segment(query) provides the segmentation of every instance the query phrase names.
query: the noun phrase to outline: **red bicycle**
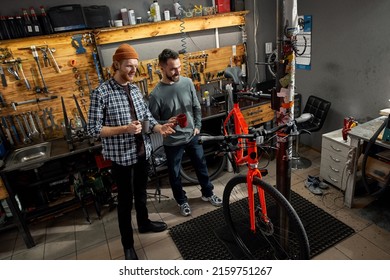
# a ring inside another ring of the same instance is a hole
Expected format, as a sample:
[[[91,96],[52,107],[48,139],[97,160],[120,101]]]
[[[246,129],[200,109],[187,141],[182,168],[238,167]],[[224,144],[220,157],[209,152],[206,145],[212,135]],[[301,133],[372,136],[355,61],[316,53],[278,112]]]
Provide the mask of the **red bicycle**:
[[[246,164],[248,168],[246,175],[238,175],[229,180],[224,190],[223,197],[223,211],[225,220],[236,242],[247,258],[254,259],[309,259],[310,251],[309,243],[305,229],[298,215],[287,199],[274,187],[263,180],[263,176],[267,174],[267,170],[258,168],[260,157],[259,148],[269,147],[268,143],[277,133],[282,137],[288,137],[298,134],[295,123],[307,121],[311,118],[311,114],[303,114],[300,118],[283,125],[275,127],[269,130],[262,128],[249,128],[243,117],[236,101],[234,107],[225,120],[224,125],[225,135],[219,136],[203,136],[199,138],[202,143],[210,140],[219,142],[221,151],[227,155],[236,172],[238,165]],[[233,118],[234,134],[229,134],[228,124]],[[238,94],[235,86],[232,94]],[[235,75],[225,71],[225,74]]]

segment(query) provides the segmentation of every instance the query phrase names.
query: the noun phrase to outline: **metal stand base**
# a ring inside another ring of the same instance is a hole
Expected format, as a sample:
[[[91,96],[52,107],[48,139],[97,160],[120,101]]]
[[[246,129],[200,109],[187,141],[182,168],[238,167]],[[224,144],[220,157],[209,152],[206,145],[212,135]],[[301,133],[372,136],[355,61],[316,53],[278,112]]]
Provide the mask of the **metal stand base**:
[[[312,164],[312,163],[309,159],[299,156],[297,157],[293,157],[291,160],[291,168],[294,169],[305,169],[311,166]]]

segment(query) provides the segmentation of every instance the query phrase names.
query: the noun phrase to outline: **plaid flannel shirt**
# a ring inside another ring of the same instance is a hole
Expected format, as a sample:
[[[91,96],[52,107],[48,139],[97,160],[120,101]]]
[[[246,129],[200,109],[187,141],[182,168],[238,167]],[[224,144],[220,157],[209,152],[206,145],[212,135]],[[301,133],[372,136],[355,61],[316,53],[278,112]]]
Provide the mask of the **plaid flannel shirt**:
[[[90,97],[91,101],[88,117],[88,125],[87,129],[89,134],[96,138],[100,137],[100,133],[103,126],[122,126],[127,125],[134,120],[131,117],[128,97],[126,91],[114,79],[110,79],[102,84],[92,92]],[[131,165],[137,163],[137,152],[135,138],[132,134],[123,134],[106,137],[101,137],[102,141],[102,153],[105,159],[109,159],[121,165]],[[130,93],[134,104],[136,115],[138,120],[148,119],[150,123],[151,130],[157,123],[150,112],[147,105],[144,101],[141,93],[135,85],[129,83]],[[150,138],[147,134],[143,134],[146,154],[146,158],[150,157],[152,148]]]

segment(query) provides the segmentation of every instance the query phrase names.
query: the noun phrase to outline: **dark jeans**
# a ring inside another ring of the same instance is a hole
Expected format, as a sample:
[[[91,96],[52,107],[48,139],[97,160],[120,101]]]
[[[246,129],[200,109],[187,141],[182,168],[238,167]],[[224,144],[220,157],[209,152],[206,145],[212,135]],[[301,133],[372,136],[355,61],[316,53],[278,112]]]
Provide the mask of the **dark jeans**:
[[[178,204],[180,205],[187,202],[187,197],[185,191],[183,190],[180,173],[181,164],[184,150],[190,159],[193,167],[195,170],[201,189],[202,196],[208,197],[213,195],[213,186],[209,178],[208,173],[206,162],[202,145],[198,143],[198,134],[188,143],[183,145],[173,146],[164,146],[165,151],[167,159],[167,163],[169,179],[170,183],[173,193],[173,195]]]
[[[146,206],[147,196],[146,189],[148,177],[147,170],[148,163],[144,157],[143,159],[139,159],[138,163],[130,166],[124,166],[113,163],[112,168],[113,177],[117,185],[118,193],[118,203],[117,207],[119,228],[120,231],[122,244],[124,249],[130,249],[134,244],[131,214],[133,206],[133,196],[134,198],[136,216],[138,227],[147,225],[150,221],[148,218],[148,211]]]

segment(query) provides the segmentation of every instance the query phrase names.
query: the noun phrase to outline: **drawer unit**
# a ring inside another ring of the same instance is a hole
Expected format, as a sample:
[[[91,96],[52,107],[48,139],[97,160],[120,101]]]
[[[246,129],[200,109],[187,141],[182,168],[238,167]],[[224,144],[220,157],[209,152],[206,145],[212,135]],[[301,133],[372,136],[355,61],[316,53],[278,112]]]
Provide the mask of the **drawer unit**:
[[[271,103],[265,103],[267,104],[262,104],[245,109],[242,109],[242,113],[249,127],[250,126],[255,126],[273,120],[274,116],[274,112],[271,107]]]
[[[347,166],[349,158],[350,144],[349,140],[345,142],[342,138],[341,129],[325,134],[322,137],[321,162],[320,171],[320,175],[322,179],[344,191],[346,187],[347,180],[349,175]]]

